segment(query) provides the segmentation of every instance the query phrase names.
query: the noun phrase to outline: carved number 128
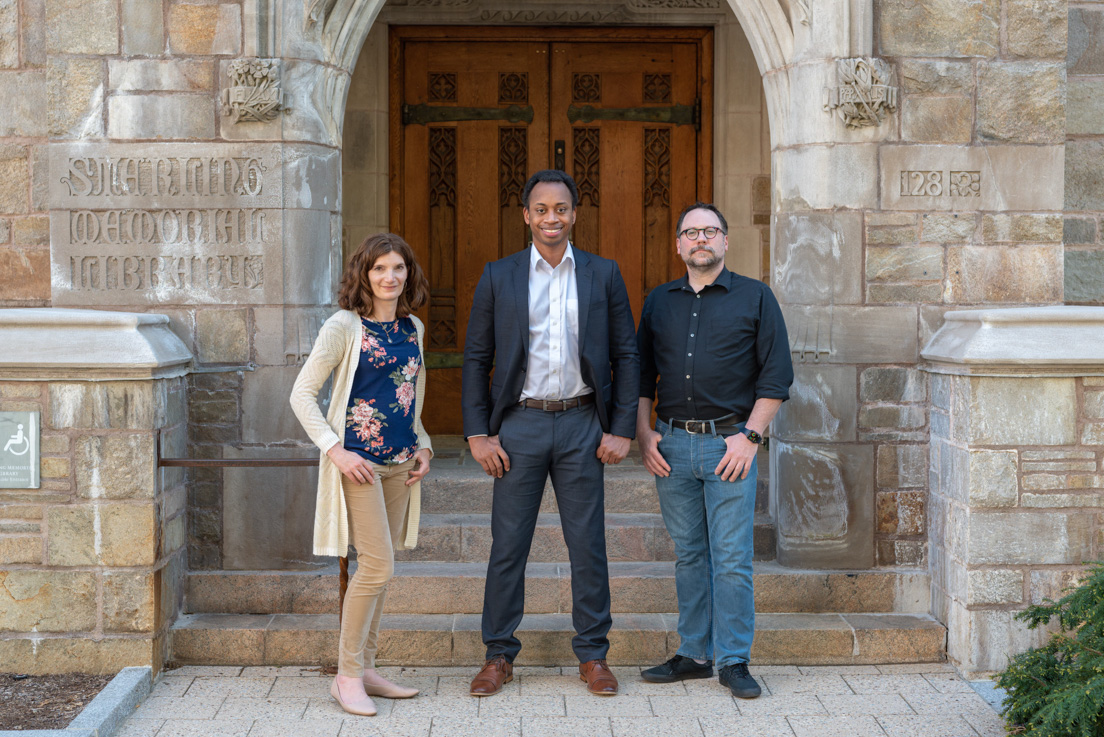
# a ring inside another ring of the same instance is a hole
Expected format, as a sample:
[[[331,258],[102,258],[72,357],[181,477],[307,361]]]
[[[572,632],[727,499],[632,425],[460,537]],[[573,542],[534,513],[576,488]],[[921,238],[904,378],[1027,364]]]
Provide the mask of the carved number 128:
[[[901,196],[940,196],[943,192],[942,171],[901,171]]]

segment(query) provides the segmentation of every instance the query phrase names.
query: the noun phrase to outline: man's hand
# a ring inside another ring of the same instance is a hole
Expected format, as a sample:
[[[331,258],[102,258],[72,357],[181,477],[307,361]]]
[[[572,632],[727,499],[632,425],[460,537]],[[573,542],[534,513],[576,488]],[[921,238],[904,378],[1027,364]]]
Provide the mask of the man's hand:
[[[373,466],[367,459],[342,447],[341,443],[337,443],[328,450],[327,454],[345,477],[358,484],[373,484],[375,480]]]
[[[670,467],[658,449],[658,443],[662,438],[662,434],[646,426],[638,427],[637,432],[637,438],[645,468],[654,475],[660,477],[667,477],[670,473]]]
[[[483,468],[487,474],[496,478],[501,478],[509,469],[509,457],[501,445],[497,436],[479,436],[468,438],[470,451],[473,457]]]
[[[431,454],[428,449],[423,448],[417,451],[413,457],[415,461],[415,465],[409,472],[408,479],[405,483],[406,486],[410,486],[420,481],[430,471],[430,460]]]
[[[601,441],[596,453],[597,457],[602,463],[609,464],[618,464],[625,458],[629,450],[631,441],[627,438],[606,433],[603,433]]]
[[[723,481],[734,481],[738,478],[742,479],[747,477],[758,450],[759,446],[749,440],[745,434],[737,433],[725,438],[727,449],[725,454],[714,471]]]

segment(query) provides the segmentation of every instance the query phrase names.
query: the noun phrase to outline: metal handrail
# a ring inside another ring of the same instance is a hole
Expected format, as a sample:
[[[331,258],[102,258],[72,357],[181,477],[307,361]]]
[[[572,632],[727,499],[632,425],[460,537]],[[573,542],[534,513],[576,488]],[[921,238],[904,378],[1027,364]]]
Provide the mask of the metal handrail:
[[[231,467],[244,468],[307,467],[318,466],[319,458],[275,458],[267,459],[255,458],[221,459],[171,458],[162,457],[161,452],[160,436],[158,434],[155,438],[155,453],[158,467],[211,468],[227,468]],[[339,556],[339,627],[341,622],[344,600],[347,592],[349,576],[348,569],[349,561],[347,556]]]

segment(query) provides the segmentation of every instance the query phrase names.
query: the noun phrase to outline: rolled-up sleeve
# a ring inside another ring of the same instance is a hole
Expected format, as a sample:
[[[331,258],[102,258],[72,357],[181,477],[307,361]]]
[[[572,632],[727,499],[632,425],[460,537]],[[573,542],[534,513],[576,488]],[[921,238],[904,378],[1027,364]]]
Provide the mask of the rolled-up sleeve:
[[[785,400],[789,398],[789,389],[793,382],[794,376],[788,336],[781,309],[771,290],[764,286],[760,302],[759,324],[756,348],[760,371],[755,387],[755,399],[766,398]]]

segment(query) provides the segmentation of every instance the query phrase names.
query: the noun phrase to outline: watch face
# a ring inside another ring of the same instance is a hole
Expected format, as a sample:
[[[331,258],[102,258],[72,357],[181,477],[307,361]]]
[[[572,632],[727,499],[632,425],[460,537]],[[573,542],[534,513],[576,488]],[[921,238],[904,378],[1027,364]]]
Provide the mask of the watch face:
[[[757,444],[761,444],[762,440],[762,436],[758,433],[754,431],[745,429],[744,432],[750,441]]]

